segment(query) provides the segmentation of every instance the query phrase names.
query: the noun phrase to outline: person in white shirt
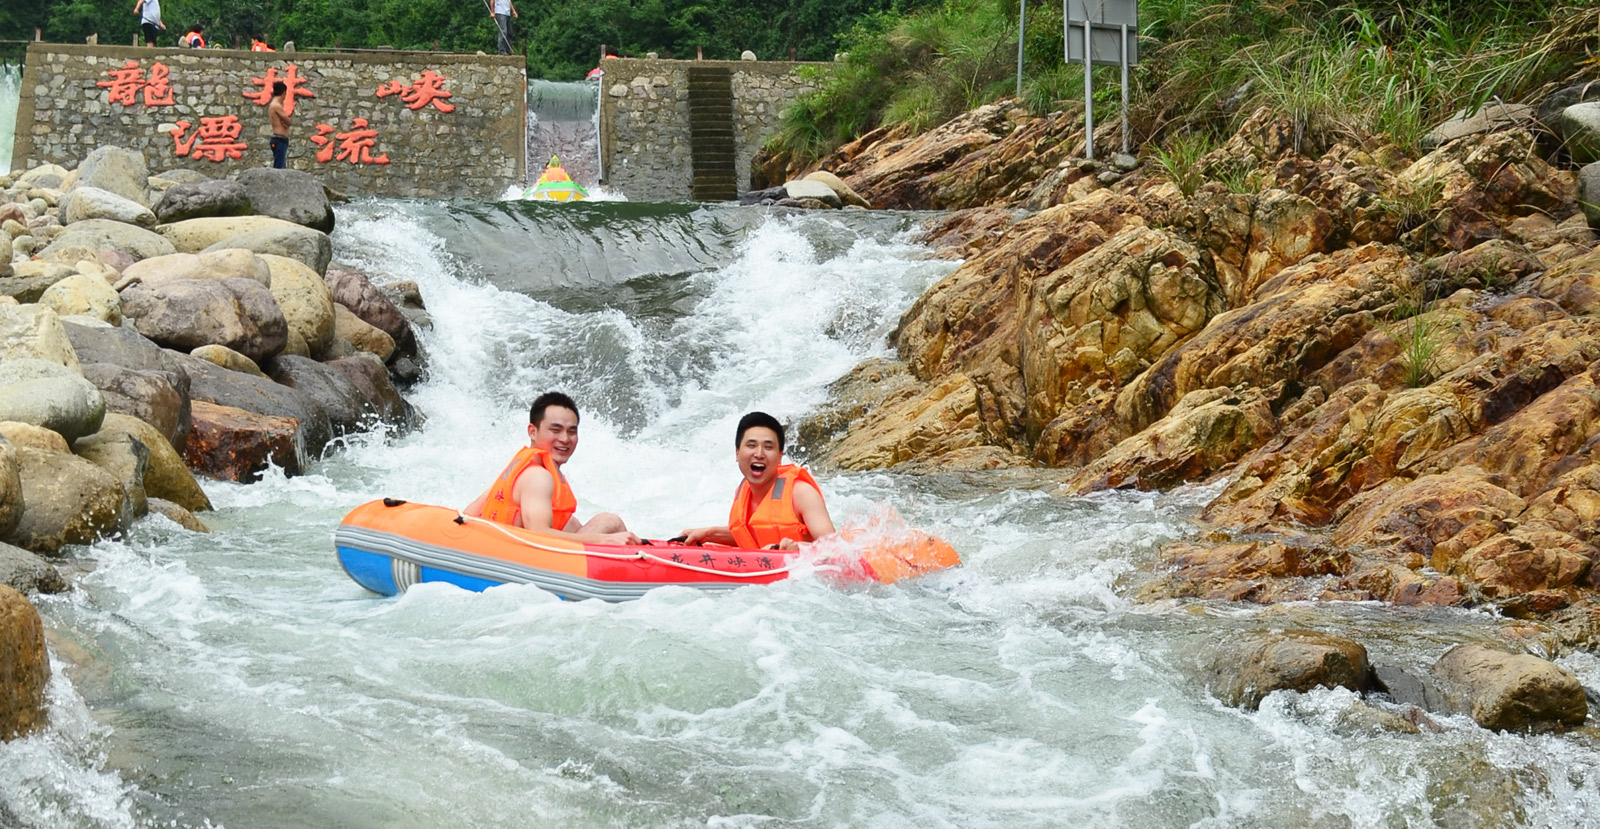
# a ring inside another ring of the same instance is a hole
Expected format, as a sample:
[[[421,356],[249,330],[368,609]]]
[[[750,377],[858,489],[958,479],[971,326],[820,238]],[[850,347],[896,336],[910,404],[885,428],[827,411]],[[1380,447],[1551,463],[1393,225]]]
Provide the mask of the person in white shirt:
[[[495,19],[498,31],[498,53],[511,54],[510,19],[519,16],[512,0],[495,0],[490,15]]]
[[[159,0],[138,0],[134,8],[134,13],[140,15],[141,23],[141,28],[145,36],[146,47],[155,47],[158,32],[167,29],[161,19]]]

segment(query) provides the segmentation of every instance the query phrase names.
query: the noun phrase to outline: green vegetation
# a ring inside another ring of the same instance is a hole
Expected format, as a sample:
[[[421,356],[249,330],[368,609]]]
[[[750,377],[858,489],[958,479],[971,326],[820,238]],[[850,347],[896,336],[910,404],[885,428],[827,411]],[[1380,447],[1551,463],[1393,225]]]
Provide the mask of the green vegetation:
[[[800,60],[830,60],[839,46],[837,34],[874,15],[900,15],[937,4],[937,0],[796,0],[779,4],[760,0],[591,0],[581,3],[550,0],[521,0],[512,31],[516,51],[526,51],[531,76],[555,79],[579,79],[594,66],[602,43],[614,47],[624,56],[640,56],[652,50],[664,56],[690,58],[702,49],[707,59],[735,59],[747,48],[765,59],[787,59],[791,49]],[[163,0],[164,42],[171,43],[193,22],[205,24],[210,41],[231,46],[260,31],[275,45],[293,39],[299,49],[381,47],[469,52],[494,50],[496,31],[484,0]],[[139,28],[131,0],[42,0],[0,3],[0,40],[30,40],[37,26],[47,40],[77,43],[96,33],[102,43],[129,44]]]
[[[1494,99],[1520,101],[1548,83],[1570,76],[1595,48],[1600,25],[1600,5],[1562,0],[1198,0],[1142,0],[1141,11],[1142,64],[1134,71],[1130,119],[1140,140],[1161,145],[1177,134],[1229,135],[1257,106],[1267,106],[1292,119],[1298,144],[1314,136],[1317,144],[1378,134],[1413,152],[1431,124]],[[843,35],[848,57],[826,86],[791,109],[774,149],[813,158],[880,125],[923,130],[971,107],[1014,95],[1018,0],[947,0],[939,7],[911,13],[883,13],[860,21]],[[1023,105],[1038,113],[1082,106],[1082,69],[1063,64],[1061,7],[1053,0],[1029,0]],[[1117,69],[1107,67],[1096,83],[1096,119],[1118,116]]]

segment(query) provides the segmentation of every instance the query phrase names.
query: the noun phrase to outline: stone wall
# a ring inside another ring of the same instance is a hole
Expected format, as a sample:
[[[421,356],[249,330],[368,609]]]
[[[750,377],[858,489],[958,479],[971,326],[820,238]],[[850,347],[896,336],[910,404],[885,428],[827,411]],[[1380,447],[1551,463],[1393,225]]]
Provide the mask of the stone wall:
[[[691,168],[687,71],[690,66],[724,66],[731,71],[739,193],[748,191],[750,162],[765,140],[779,130],[782,111],[797,96],[816,87],[829,64],[786,62],[619,59],[602,62],[601,127],[606,186],[634,200],[667,201],[690,199]]]
[[[519,57],[399,52],[256,53],[234,50],[94,46],[32,43],[27,51],[12,164],[16,170],[48,162],[70,167],[99,145],[117,145],[143,153],[152,172],[182,167],[217,177],[270,163],[270,131],[264,89],[275,79],[291,83],[293,106],[289,166],[314,174],[329,186],[351,195],[492,198],[525,179],[526,76]]]

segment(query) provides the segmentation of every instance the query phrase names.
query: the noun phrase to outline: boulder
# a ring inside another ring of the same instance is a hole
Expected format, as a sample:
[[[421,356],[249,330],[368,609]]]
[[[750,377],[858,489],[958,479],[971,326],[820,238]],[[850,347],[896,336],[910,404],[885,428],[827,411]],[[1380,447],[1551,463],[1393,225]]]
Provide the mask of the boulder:
[[[121,485],[124,497],[120,513],[125,524],[147,513],[147,494],[144,483],[149,463],[150,451],[144,442],[125,431],[103,429],[95,434],[80,439],[73,444],[73,452],[79,457],[89,461],[116,478]],[[165,439],[157,437],[153,442],[164,445]]]
[[[1533,108],[1524,104],[1507,104],[1492,100],[1475,111],[1462,110],[1436,126],[1420,140],[1423,150],[1432,150],[1443,144],[1458,138],[1517,127],[1530,127],[1534,125],[1535,115]]]
[[[105,413],[105,403],[100,391],[75,370],[49,361],[27,358],[19,358],[0,362],[0,421],[17,421],[43,427],[59,433],[69,442],[99,429]]]
[[[1591,80],[1570,85],[1547,95],[1539,104],[1537,110],[1537,119],[1553,132],[1556,131],[1558,120],[1561,114],[1567,107],[1583,102],[1600,100],[1600,82]]]
[[[240,248],[230,248],[200,253],[199,258],[210,278],[228,278],[233,277],[250,279],[270,288],[272,281],[272,269],[265,259],[248,250]]]
[[[199,218],[244,216],[253,214],[254,210],[244,186],[235,180],[207,180],[198,182],[176,183],[169,186],[155,207],[154,214],[161,223],[168,224]]]
[[[386,362],[395,351],[395,340],[385,332],[367,323],[341,304],[334,304],[334,337],[347,341],[358,350],[373,354]]]
[[[84,377],[100,389],[105,401],[108,415],[116,413],[135,417],[149,424],[173,446],[182,446],[189,428],[189,377],[183,372],[137,370],[109,363],[86,363],[82,366]]]
[[[36,732],[45,726],[47,718],[45,690],[50,676],[50,668],[45,643],[42,621],[37,611],[23,595],[11,587],[0,585],[0,740],[7,741]]]
[[[1562,139],[1564,146],[1575,163],[1583,165],[1600,161],[1600,101],[1590,101],[1572,105],[1563,110],[1556,120],[1555,129]]]
[[[417,356],[417,344],[408,318],[396,300],[384,289],[373,285],[367,275],[357,270],[330,266],[324,280],[333,301],[351,312],[363,321],[387,334],[394,340],[397,353],[407,356]],[[414,301],[417,308],[421,309],[421,300],[414,283],[396,283],[395,293],[407,302]]]
[[[152,229],[156,224],[156,216],[149,208],[140,203],[99,188],[86,186],[75,188],[64,197],[58,209],[58,215],[61,222],[66,225],[93,219],[105,219]]]
[[[271,254],[263,254],[258,257],[269,266],[271,277],[271,291],[283,312],[290,330],[298,334],[311,355],[322,355],[333,341],[335,325],[335,313],[328,285],[316,272],[298,260]]]
[[[163,516],[189,531],[200,533],[209,533],[209,528],[190,511],[173,502],[157,498],[148,499],[149,513]]]
[[[39,304],[52,309],[61,317],[78,315],[92,317],[114,325],[120,325],[122,316],[120,296],[102,276],[78,274],[66,278],[48,288],[40,298]]]
[[[323,185],[311,174],[297,170],[256,167],[241,171],[236,178],[243,186],[256,213],[281,219],[331,234],[334,228],[334,214]]]
[[[1587,718],[1587,703],[1583,687],[1571,672],[1549,661],[1528,654],[1512,654],[1479,645],[1459,645],[1446,652],[1433,667],[1445,699],[1455,709],[1470,716],[1484,728],[1499,730],[1543,729],[1581,726]]]
[[[279,466],[289,475],[299,474],[301,466],[296,437],[299,425],[296,419],[259,414],[232,407],[213,404],[196,400],[193,405],[193,424],[184,453],[186,464],[199,474],[218,479],[246,482],[256,480],[270,463]]]
[[[47,163],[28,170],[20,175],[15,182],[18,186],[28,189],[39,188],[60,188],[71,174],[68,170],[58,165]]]
[[[9,544],[0,543],[0,585],[5,585],[25,594],[54,594],[66,592],[70,587],[57,568],[31,552]]]
[[[831,208],[839,208],[843,203],[840,197],[831,186],[823,182],[809,179],[799,179],[786,182],[783,186],[787,197],[799,201],[816,200]]]
[[[9,536],[20,520],[25,507],[20,471],[20,463],[14,447],[6,440],[0,440],[0,539]]]
[[[209,176],[196,170],[184,168],[175,168],[157,172],[153,177],[158,177],[170,183],[170,185],[199,183],[216,180]]]
[[[13,276],[13,267],[12,263],[13,253],[12,236],[7,233],[0,233],[0,278]]]
[[[54,554],[69,544],[88,544],[121,528],[123,517],[120,511],[125,497],[118,479],[93,464],[73,455],[23,447],[16,450],[20,465],[24,501],[27,507],[17,527],[3,540],[40,554]]]
[[[1361,644],[1347,638],[1303,630],[1291,630],[1280,633],[1264,633],[1237,638],[1212,654],[1208,675],[1208,688],[1225,704],[1250,710],[1256,709],[1267,694],[1279,690],[1292,690],[1304,693],[1314,687],[1343,687],[1359,692],[1365,691],[1370,683],[1370,670],[1366,650]]]
[[[870,209],[870,204],[846,183],[835,174],[825,171],[815,171],[805,176],[803,180],[819,182],[829,187],[844,205],[852,205]]]
[[[16,421],[0,421],[0,435],[14,447],[24,447],[56,452],[66,453],[71,451],[69,444],[59,433],[43,427]]]
[[[210,279],[243,278],[259,282],[263,287],[270,286],[271,274],[268,265],[252,252],[240,249],[232,249],[203,254],[179,253],[147,259],[131,265],[123,271],[123,282],[130,285],[134,280],[151,286],[176,279]]]
[[[123,311],[141,334],[161,345],[186,351],[208,344],[223,345],[257,362],[263,361],[282,351],[287,341],[287,326],[282,313],[269,290],[254,280],[238,278],[163,280],[151,285],[133,284],[122,291]]]
[[[150,499],[164,499],[191,511],[204,511],[212,508],[208,498],[186,465],[179,451],[166,441],[164,436],[147,423],[131,416],[114,413],[108,415],[100,432],[88,439],[80,440],[76,446],[82,447],[86,440],[135,441],[143,445],[146,451],[144,470],[141,482],[146,495]]]
[[[126,254],[135,261],[173,253],[175,249],[170,241],[154,232],[132,225],[105,219],[89,219],[77,222],[66,228],[41,252],[41,256],[48,257],[54,250],[72,247],[82,247],[94,250],[109,248]]]
[[[1600,229],[1600,162],[1595,162],[1583,166],[1578,173],[1578,200],[1587,224],[1592,228]]]
[[[199,347],[190,352],[191,356],[211,363],[229,370],[262,377],[267,376],[256,363],[243,355],[224,346],[212,344]]]
[[[100,189],[145,206],[149,204],[147,191],[149,172],[143,156],[136,152],[113,146],[101,146],[90,152],[77,167],[74,189],[89,187]]]
[[[341,373],[354,387],[363,402],[363,407],[368,416],[374,417],[380,422],[399,431],[407,430],[416,424],[416,413],[412,406],[402,396],[391,380],[389,373],[381,360],[370,354],[360,353],[350,357],[331,360],[325,365]]]
[[[43,360],[77,370],[79,366],[79,360],[64,327],[55,311],[42,305],[0,305],[0,361],[29,358]]]
[[[262,230],[230,237],[208,247],[206,252],[240,247],[261,254],[272,254],[295,259],[305,264],[320,275],[325,272],[332,255],[331,239],[326,234],[296,225],[293,231],[278,229]]]
[[[267,379],[228,370],[186,355],[179,355],[184,361],[184,367],[191,380],[191,399],[242,409],[248,412],[292,419],[298,423],[296,434],[299,454],[317,457],[333,435],[328,415],[315,400],[302,392]]]

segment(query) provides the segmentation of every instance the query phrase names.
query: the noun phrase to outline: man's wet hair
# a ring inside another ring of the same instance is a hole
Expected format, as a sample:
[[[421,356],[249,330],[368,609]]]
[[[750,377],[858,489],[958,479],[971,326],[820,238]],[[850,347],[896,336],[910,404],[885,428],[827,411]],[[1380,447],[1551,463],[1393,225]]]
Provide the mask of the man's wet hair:
[[[735,444],[736,448],[741,444],[745,433],[749,429],[755,427],[762,427],[772,430],[776,436],[780,451],[785,448],[785,435],[783,426],[776,418],[764,412],[756,411],[744,415],[739,422],[737,429]]]
[[[287,90],[287,86],[285,82],[279,81],[273,84],[272,93],[273,97],[278,97],[284,95]]]
[[[572,398],[562,392],[546,392],[535,399],[530,408],[530,424],[536,426],[542,421],[546,409],[551,406],[556,406],[570,409],[576,417],[579,413],[578,408]]]

